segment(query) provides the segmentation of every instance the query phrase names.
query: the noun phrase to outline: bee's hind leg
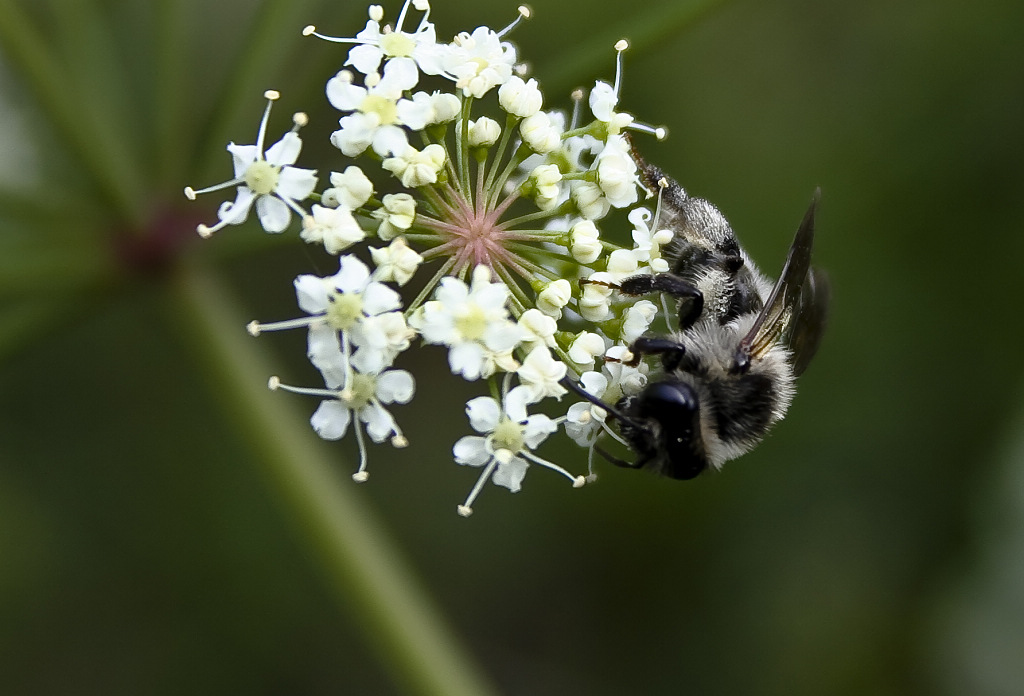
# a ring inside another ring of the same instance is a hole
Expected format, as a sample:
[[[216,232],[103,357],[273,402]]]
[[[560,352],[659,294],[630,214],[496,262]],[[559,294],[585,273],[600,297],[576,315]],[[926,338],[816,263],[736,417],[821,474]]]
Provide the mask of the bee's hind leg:
[[[645,355],[660,355],[664,369],[668,371],[674,370],[680,366],[686,356],[686,349],[681,343],[671,338],[642,336],[634,341],[629,349],[633,356],[628,360],[622,361],[626,366],[637,367]]]
[[[658,274],[640,274],[623,279],[618,285],[618,290],[624,294],[638,296],[658,292],[671,296],[679,302],[678,310],[679,328],[684,329],[694,324],[703,310],[704,300],[702,292],[691,283],[676,275],[669,273]]]

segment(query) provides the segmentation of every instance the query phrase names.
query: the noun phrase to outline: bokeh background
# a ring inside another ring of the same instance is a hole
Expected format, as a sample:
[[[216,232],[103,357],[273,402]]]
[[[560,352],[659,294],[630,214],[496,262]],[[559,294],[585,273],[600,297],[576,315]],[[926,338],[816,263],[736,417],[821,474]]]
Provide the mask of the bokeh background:
[[[454,514],[477,474],[452,464],[449,445],[468,431],[459,404],[478,392],[443,375],[444,353],[425,350],[406,366],[419,376],[418,398],[396,414],[413,445],[403,452],[373,449],[369,484],[351,483],[354,443],[337,444],[336,486],[350,488],[395,542],[500,694],[967,694],[1003,696],[1024,693],[1024,376],[1021,364],[1024,239],[1024,4],[1006,1],[807,1],[696,3],[536,0],[535,17],[513,35],[553,104],[573,88],[613,74],[613,41],[630,37],[622,105],[645,121],[669,126],[669,140],[643,143],[647,156],[727,214],[753,258],[775,274],[815,185],[823,187],[816,260],[832,277],[834,301],[828,335],[788,417],[759,449],[715,474],[684,484],[603,466],[599,483],[576,492],[558,477],[531,472],[520,494],[486,488],[470,521]],[[4,2],[0,8],[0,177],[0,691],[9,694],[405,694],[366,634],[358,610],[328,591],[321,563],[269,480],[183,326],[169,280],[179,258],[202,258],[239,300],[239,322],[294,315],[290,278],[312,268],[303,248],[234,228],[200,249],[191,232],[198,219],[212,220],[216,196],[186,207],[180,188],[222,180],[228,171],[227,140],[250,141],[266,87],[283,90],[277,133],[291,109],[311,113],[303,164],[327,172],[336,160],[325,139],[336,120],[320,90],[342,61],[343,49],[298,35],[307,22],[340,36],[362,27],[366,7],[353,2]],[[441,34],[509,21],[514,4],[437,0],[433,16]],[[279,335],[259,342],[278,373],[294,383],[313,383],[300,336]],[[579,453],[549,445],[541,454],[580,469]],[[26,60],[20,43],[34,31],[49,53]],[[275,394],[306,415],[316,402]],[[82,124],[114,138],[74,137]],[[61,80],[44,85],[47,64]]]

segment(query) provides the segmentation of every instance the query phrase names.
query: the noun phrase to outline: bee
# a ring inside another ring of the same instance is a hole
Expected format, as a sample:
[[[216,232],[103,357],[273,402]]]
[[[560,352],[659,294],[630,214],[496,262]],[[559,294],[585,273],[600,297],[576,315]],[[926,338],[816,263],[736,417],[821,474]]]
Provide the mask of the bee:
[[[720,210],[706,200],[689,196],[681,186],[633,152],[643,186],[652,194],[663,189],[658,228],[669,228],[675,235],[663,254],[670,265],[669,272],[629,276],[612,287],[630,297],[661,293],[677,300],[678,329],[664,336],[642,336],[630,348],[634,366],[646,355],[660,358],[662,369],[638,394],[624,397],[613,405],[602,403],[573,384],[573,390],[610,412],[623,439],[637,455],[634,462],[626,462],[597,447],[596,451],[617,466],[650,470],[673,479],[686,480],[750,451],[785,414],[793,397],[796,378],[803,373],[817,350],[824,331],[830,292],[825,274],[810,265],[816,209],[821,190],[816,190],[791,246],[779,279],[774,284],[755,267]]]

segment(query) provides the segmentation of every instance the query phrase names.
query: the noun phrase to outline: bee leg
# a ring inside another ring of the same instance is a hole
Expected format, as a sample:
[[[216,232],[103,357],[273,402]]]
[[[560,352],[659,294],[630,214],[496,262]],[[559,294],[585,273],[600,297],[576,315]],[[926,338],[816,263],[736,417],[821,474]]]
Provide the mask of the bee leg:
[[[693,325],[699,317],[703,309],[704,298],[700,290],[691,283],[676,275],[669,273],[641,274],[626,278],[619,283],[618,290],[625,294],[638,296],[658,292],[669,295],[679,301],[679,326],[681,330]]]
[[[566,375],[559,383],[577,394],[586,400],[601,408],[607,412],[621,423],[634,426],[639,427],[636,422],[614,406],[610,405],[586,391],[574,380]]]
[[[629,361],[623,361],[625,365],[632,367],[638,366],[643,356],[648,355],[660,355],[664,369],[668,371],[675,370],[682,362],[686,353],[685,347],[680,343],[670,338],[652,337],[642,336],[633,342],[629,349],[633,356]]]

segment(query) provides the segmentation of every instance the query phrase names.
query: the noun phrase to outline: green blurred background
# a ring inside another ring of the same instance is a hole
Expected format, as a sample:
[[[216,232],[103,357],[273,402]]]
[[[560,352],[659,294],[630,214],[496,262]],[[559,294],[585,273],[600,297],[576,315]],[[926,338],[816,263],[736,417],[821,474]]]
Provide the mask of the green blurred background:
[[[574,492],[560,478],[532,471],[519,495],[488,486],[469,521],[454,514],[477,474],[452,464],[449,446],[468,430],[459,404],[479,391],[442,374],[443,352],[426,350],[404,363],[419,379],[417,399],[395,413],[413,444],[408,450],[373,449],[369,484],[352,484],[354,444],[337,444],[337,486],[352,488],[404,551],[447,619],[502,694],[1024,694],[1024,372],[1021,367],[1024,236],[1024,2],[699,2],[536,1],[534,18],[513,35],[554,105],[572,88],[612,77],[614,40],[630,37],[622,105],[643,120],[670,127],[667,142],[643,142],[645,154],[725,212],[753,258],[775,274],[815,185],[823,189],[816,260],[832,277],[834,301],[828,335],[788,417],[760,448],[718,473],[684,484],[603,466],[599,483]],[[266,476],[250,438],[237,428],[182,324],[169,269],[180,255],[208,261],[240,301],[239,322],[294,316],[291,277],[312,270],[302,246],[233,227],[201,249],[192,237],[196,218],[212,221],[217,196],[186,207],[180,189],[222,180],[229,171],[226,141],[251,142],[264,88],[283,91],[274,138],[292,109],[311,113],[303,164],[327,172],[338,160],[325,141],[337,118],[322,98],[322,85],[343,60],[343,49],[298,35],[303,24],[350,36],[365,20],[365,6],[346,2],[3,2],[0,8],[0,683],[4,694],[403,694],[363,630],[358,609],[334,600],[312,548]],[[442,37],[481,24],[504,26],[515,5],[436,0],[433,16]],[[286,381],[313,384],[300,335],[278,335],[257,344]],[[17,18],[28,20],[51,55],[26,63]],[[541,454],[579,470],[580,453],[550,445]],[[41,90],[33,66],[50,60],[61,80]],[[305,416],[316,402],[277,394]],[[76,105],[63,113],[46,96],[48,88]],[[70,136],[83,123],[114,139]],[[163,53],[158,37],[183,36]]]

